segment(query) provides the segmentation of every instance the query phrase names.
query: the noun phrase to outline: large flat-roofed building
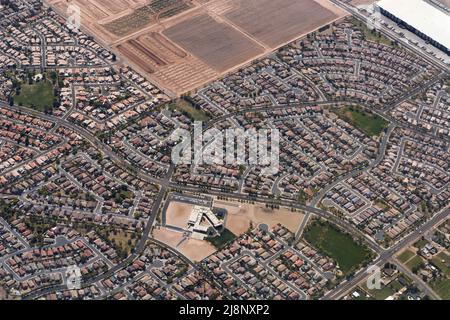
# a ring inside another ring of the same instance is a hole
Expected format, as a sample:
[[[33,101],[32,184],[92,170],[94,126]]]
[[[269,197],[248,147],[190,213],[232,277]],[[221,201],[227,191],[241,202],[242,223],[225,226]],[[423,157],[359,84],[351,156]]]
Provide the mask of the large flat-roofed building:
[[[450,15],[437,6],[426,0],[380,0],[377,4],[382,14],[386,16],[405,28],[446,53],[450,56]]]

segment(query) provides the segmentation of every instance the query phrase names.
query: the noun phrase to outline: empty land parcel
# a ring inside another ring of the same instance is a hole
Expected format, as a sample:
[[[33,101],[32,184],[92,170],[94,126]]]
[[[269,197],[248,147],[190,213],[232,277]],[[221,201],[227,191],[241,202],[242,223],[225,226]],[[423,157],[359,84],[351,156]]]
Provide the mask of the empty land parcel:
[[[118,53],[123,60],[136,68],[162,87],[178,95],[195,89],[229,72],[341,17],[346,14],[327,0],[226,0],[195,1],[187,0],[115,0],[111,2],[102,0],[72,0],[82,8],[82,23],[91,32]],[[49,0],[48,2],[64,13],[68,4],[63,0]]]
[[[270,0],[231,0],[232,8],[229,12],[225,13],[225,17],[234,24],[268,46],[275,48],[321,26],[330,22],[339,16],[339,10],[330,10],[325,7],[327,1],[295,0],[280,0],[276,1]]]
[[[225,71],[240,63],[244,62],[264,52],[264,48],[260,46],[245,35],[229,25],[225,23],[218,22],[205,13],[187,20],[183,21],[164,31],[164,35],[178,44],[187,51],[193,54],[214,69],[220,72]]]

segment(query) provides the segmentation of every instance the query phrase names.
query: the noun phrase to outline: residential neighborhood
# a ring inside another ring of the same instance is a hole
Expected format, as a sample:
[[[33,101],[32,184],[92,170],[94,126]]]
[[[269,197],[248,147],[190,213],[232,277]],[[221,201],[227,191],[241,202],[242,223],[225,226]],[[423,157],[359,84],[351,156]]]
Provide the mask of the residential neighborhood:
[[[265,28],[255,33],[233,6],[220,0],[113,0],[109,5],[99,0],[67,1],[81,9],[81,26],[73,27],[64,11],[66,1],[0,0],[0,300],[214,300],[218,301],[305,300],[450,300],[450,72],[447,63],[418,49],[385,27],[370,28],[368,6],[340,0],[314,0],[314,5],[334,10],[333,19],[273,48]],[[197,9],[199,17],[207,13],[232,25],[229,44],[214,49],[219,41],[211,41],[211,48],[187,48],[167,35],[181,18],[188,20]],[[234,49],[233,32],[243,33],[260,47],[249,61],[238,55],[243,61],[226,71],[213,68],[212,55]],[[191,75],[197,85],[178,93],[167,84],[181,71],[183,84]],[[110,24],[129,20],[136,23],[122,30],[125,41]],[[132,58],[152,60],[146,69]],[[197,64],[204,74],[190,74]],[[376,273],[377,288],[372,287],[373,269]],[[194,62],[188,68],[183,58]]]

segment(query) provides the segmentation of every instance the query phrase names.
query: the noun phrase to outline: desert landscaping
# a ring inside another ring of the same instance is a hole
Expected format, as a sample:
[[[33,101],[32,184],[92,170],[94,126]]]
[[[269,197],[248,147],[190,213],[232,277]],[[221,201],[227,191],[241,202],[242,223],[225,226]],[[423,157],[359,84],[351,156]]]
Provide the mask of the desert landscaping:
[[[184,229],[188,228],[188,220],[194,207],[194,205],[182,202],[172,201],[169,205],[166,211],[166,225],[172,226]]]
[[[270,230],[277,225],[281,224],[295,234],[304,219],[304,214],[300,212],[293,212],[287,208],[282,208],[273,210],[265,207],[259,204],[247,204],[236,202],[232,202],[217,200],[214,204],[215,207],[227,210],[227,215],[225,227],[238,236],[248,231],[248,230],[251,225],[256,226],[260,224],[267,224]]]
[[[160,241],[176,250],[185,256],[189,259],[197,262],[202,260],[218,250],[208,242],[203,240],[199,240],[185,237],[183,233],[171,230],[167,228],[162,227],[158,227],[153,230],[153,234],[154,238]]]

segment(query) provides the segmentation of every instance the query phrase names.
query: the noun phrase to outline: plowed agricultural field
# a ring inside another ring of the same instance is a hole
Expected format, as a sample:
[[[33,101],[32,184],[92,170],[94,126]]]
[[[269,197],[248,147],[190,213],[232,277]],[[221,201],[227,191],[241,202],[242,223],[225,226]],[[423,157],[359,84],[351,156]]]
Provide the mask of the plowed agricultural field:
[[[323,6],[318,2],[310,0],[279,0],[275,1],[271,0],[232,0],[231,3],[234,9],[224,14],[227,19],[270,47],[276,47],[297,37],[321,26],[338,17],[338,11],[334,12]]]
[[[181,46],[187,51],[193,54],[214,69],[221,72],[225,71],[234,66],[242,63],[264,52],[264,48],[243,34],[227,24],[218,22],[206,14],[202,14],[175,25],[163,32],[164,35]]]
[[[86,30],[115,51],[124,63],[130,65],[170,94],[179,95],[194,90],[275,50],[282,46],[303,36],[346,15],[343,11],[328,0],[71,0],[81,7],[82,23]],[[63,16],[67,7],[67,0],[47,0]]]

